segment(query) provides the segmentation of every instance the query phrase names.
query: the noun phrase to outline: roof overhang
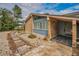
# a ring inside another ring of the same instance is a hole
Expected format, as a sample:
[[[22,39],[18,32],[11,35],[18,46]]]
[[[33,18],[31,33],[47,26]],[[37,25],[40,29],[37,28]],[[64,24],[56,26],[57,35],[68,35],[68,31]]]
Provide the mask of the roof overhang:
[[[77,20],[79,23],[79,18],[68,17],[62,16],[50,15],[41,14],[37,14],[31,13],[27,18],[25,22],[32,16],[36,16],[47,17],[59,20],[66,21],[72,22],[71,21],[73,20]]]

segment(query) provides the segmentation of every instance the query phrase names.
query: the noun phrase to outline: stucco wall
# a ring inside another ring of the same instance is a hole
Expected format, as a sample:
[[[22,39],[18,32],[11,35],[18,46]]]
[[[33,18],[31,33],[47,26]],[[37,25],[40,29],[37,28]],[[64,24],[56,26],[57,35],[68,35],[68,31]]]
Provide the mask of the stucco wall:
[[[32,18],[30,18],[25,24],[25,32],[27,33],[31,33],[32,31]]]
[[[48,28],[51,29],[51,33],[52,37],[55,37],[57,34],[57,23],[56,19],[50,19],[51,21],[51,25],[50,23],[51,27],[52,28]],[[48,26],[49,26],[49,25],[48,24]]]

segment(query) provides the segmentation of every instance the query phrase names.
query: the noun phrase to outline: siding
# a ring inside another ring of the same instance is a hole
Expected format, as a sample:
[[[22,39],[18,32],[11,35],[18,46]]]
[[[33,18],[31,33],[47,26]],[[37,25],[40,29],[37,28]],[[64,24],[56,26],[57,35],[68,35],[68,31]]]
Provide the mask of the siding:
[[[35,33],[36,33],[47,36],[48,34],[48,30],[44,30],[38,29],[40,30],[36,29],[31,30]]]

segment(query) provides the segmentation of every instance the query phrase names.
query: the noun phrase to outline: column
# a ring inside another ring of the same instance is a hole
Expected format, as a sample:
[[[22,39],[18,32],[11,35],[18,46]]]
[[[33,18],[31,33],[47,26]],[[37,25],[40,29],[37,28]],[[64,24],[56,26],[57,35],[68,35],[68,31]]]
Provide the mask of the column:
[[[76,20],[73,20],[72,23],[72,47],[75,48],[76,47],[76,43],[77,35],[77,25]]]
[[[52,36],[51,31],[51,21],[49,17],[47,15],[48,25],[48,38],[49,40]]]

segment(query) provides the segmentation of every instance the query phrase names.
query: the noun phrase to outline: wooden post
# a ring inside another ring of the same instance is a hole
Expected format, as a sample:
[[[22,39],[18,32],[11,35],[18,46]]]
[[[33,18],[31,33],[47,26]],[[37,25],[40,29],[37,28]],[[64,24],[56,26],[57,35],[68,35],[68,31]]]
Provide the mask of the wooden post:
[[[77,35],[77,25],[76,20],[73,20],[72,23],[72,47],[75,48],[76,47],[76,43]]]
[[[34,28],[33,17],[31,14],[31,33],[32,35],[32,31]],[[29,26],[29,25],[28,24],[28,26]]]
[[[52,36],[51,31],[51,21],[49,17],[47,15],[48,25],[48,38],[49,40]]]

